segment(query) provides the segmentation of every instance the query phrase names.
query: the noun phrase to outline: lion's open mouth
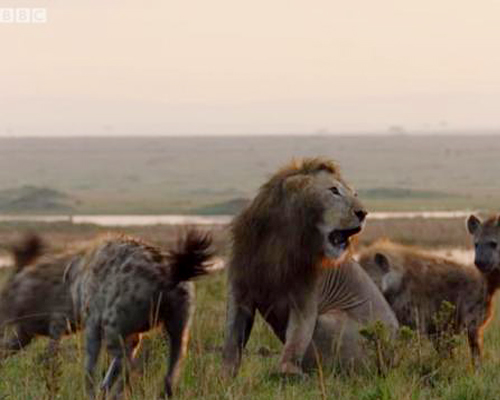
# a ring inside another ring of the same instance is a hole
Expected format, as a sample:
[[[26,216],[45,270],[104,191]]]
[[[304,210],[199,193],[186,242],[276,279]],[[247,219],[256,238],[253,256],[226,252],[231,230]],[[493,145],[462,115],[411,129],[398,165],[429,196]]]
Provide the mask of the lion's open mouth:
[[[349,238],[354,235],[360,232],[362,228],[360,226],[355,228],[342,230],[334,230],[328,235],[328,239],[331,244],[335,247],[339,248],[344,251],[349,245]]]

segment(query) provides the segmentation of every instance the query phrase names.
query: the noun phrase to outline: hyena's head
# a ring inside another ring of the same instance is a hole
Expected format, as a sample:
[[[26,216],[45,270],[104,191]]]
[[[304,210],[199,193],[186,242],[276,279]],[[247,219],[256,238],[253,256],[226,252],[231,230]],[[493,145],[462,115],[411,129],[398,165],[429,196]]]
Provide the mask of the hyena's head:
[[[400,296],[403,291],[405,291],[406,283],[404,272],[399,266],[400,264],[399,260],[395,260],[383,250],[376,248],[360,253],[359,258],[359,262],[360,264],[380,290],[391,306],[394,300]]]
[[[399,293],[403,290],[403,281],[404,275],[402,271],[394,266],[389,257],[385,254],[381,252],[377,252],[373,257],[373,261],[375,265],[379,268],[381,274],[379,286],[380,289],[386,299],[389,299]]]
[[[487,274],[493,272],[500,272],[500,249],[499,245],[500,237],[500,216],[494,216],[482,222],[478,217],[471,215],[467,221],[467,228],[469,232],[473,237],[475,249],[475,264],[481,272]]]

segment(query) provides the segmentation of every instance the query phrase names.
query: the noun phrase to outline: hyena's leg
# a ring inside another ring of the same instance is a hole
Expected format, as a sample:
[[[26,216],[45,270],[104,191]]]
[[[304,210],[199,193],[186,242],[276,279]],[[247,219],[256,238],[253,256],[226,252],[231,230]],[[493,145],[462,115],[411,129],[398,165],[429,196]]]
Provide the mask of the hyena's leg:
[[[0,359],[8,357],[14,354],[29,344],[35,335],[21,328],[17,328],[8,338],[3,339],[0,345]]]
[[[94,370],[97,363],[101,347],[102,332],[100,324],[93,321],[87,321],[85,329],[85,363],[86,385],[87,394],[90,399],[94,399],[95,397]]]
[[[174,292],[176,296],[169,296],[169,304],[166,310],[165,316],[163,318],[163,324],[170,341],[170,359],[167,374],[165,378],[164,387],[165,394],[169,397],[171,397],[179,376],[182,363],[185,357],[189,340],[189,332],[194,311],[194,292],[189,290],[185,291],[179,289]]]
[[[226,323],[226,334],[223,352],[223,374],[226,376],[236,376],[241,362],[242,354],[250,335],[254,322],[256,307],[251,303],[246,302],[236,296],[234,288],[230,288],[228,296]]]
[[[68,322],[66,318],[62,315],[55,315],[51,320],[49,327],[49,343],[47,349],[48,356],[51,357],[56,355],[59,349],[60,340],[65,333],[68,332]]]
[[[43,362],[50,371],[51,376],[56,376],[60,369],[60,364],[57,358],[59,351],[60,340],[63,335],[68,331],[68,327],[66,318],[61,315],[56,314],[51,316],[49,327],[49,342],[47,346],[46,351],[43,358]],[[46,384],[50,385],[50,381]]]
[[[280,361],[280,372],[287,374],[302,374],[301,364],[306,351],[312,339],[317,318],[317,298],[315,294],[311,294],[304,296],[300,302],[295,299],[291,299],[288,323],[286,331],[286,338]]]
[[[108,352],[112,358],[111,364],[100,388],[104,391],[106,399],[111,390],[113,385],[122,372],[124,361],[126,358],[127,348],[126,343],[123,339],[118,329],[115,328],[116,324],[112,323],[104,327],[104,334],[106,342],[106,345]],[[124,371],[125,376],[124,379],[126,383],[128,380],[128,372],[126,367]]]
[[[482,352],[482,345],[483,339],[481,334],[476,328],[468,329],[468,341],[472,357],[473,365],[475,369],[479,368],[481,364]]]
[[[101,384],[101,389],[108,392],[110,391],[114,383],[119,376],[122,368],[121,362],[121,357],[119,356],[113,358],[108,369],[106,374]],[[128,362],[130,366],[132,366],[138,349],[140,348],[141,338],[140,334],[131,334],[127,339],[125,346],[125,351]],[[128,368],[124,379],[119,381],[119,386],[116,390],[116,395],[119,396],[123,391],[125,387],[128,383]]]

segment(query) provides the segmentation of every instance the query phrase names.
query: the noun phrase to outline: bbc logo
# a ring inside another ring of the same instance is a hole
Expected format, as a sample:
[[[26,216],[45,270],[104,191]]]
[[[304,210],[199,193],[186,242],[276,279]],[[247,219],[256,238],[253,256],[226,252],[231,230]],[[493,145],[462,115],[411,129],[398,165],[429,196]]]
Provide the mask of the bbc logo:
[[[0,8],[0,24],[10,24],[14,23],[21,24],[32,24],[47,23],[47,9],[43,8]]]

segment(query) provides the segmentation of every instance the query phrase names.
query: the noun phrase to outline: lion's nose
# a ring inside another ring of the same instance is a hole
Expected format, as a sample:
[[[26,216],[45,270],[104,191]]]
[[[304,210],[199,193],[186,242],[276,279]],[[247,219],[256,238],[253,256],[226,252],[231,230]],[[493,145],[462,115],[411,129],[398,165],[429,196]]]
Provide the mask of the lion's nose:
[[[363,222],[365,219],[368,213],[365,210],[361,209],[362,210],[357,210],[356,209],[355,214],[358,218],[360,222]]]

